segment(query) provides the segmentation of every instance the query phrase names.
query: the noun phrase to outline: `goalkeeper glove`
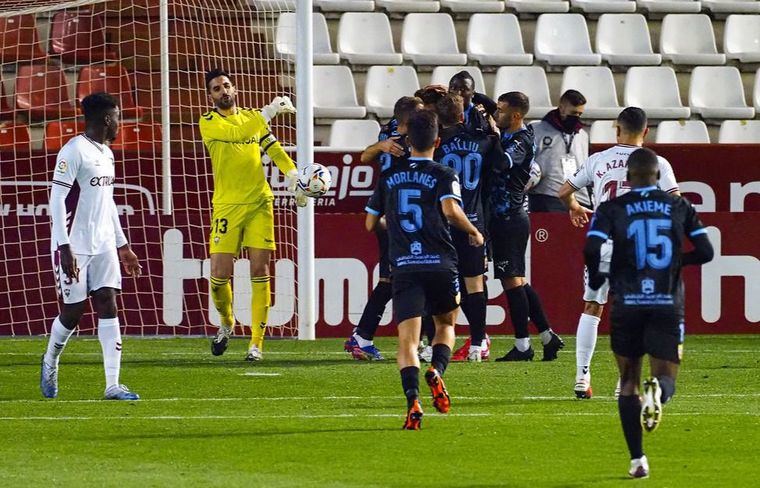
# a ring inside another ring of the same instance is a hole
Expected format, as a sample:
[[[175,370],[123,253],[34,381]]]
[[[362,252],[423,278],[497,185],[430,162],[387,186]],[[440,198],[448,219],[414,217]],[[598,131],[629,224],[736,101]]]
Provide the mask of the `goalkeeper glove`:
[[[292,193],[295,197],[296,205],[299,207],[304,207],[308,204],[307,196],[300,187],[298,183],[299,182],[298,173],[298,169],[291,169],[286,175],[286,179],[288,187],[288,191]]]
[[[273,99],[271,103],[265,106],[260,111],[268,123],[276,116],[282,113],[295,114],[296,110],[288,96],[278,96]]]

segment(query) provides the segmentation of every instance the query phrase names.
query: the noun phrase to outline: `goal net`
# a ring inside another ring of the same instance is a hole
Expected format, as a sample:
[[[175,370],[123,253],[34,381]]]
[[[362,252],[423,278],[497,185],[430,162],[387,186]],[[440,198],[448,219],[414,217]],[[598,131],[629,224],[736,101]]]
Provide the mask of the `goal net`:
[[[228,70],[237,86],[239,107],[260,108],[278,94],[294,95],[294,66],[286,54],[275,55],[275,33],[280,15],[294,8],[294,2],[246,0],[169,0],[163,8],[158,0],[74,1],[20,0],[0,2],[0,54],[2,90],[0,97],[0,213],[0,335],[27,335],[47,333],[58,309],[50,252],[50,221],[47,208],[51,177],[57,152],[68,139],[84,130],[79,101],[90,92],[106,91],[120,98],[123,118],[119,135],[111,146],[116,158],[115,198],[123,228],[142,263],[144,276],[136,279],[125,276],[119,306],[125,333],[136,335],[212,334],[220,321],[209,299],[208,235],[213,185],[210,161],[201,140],[197,121],[202,113],[212,108],[204,86],[204,71],[218,67]],[[284,177],[266,157],[265,168],[275,195],[275,228],[278,249],[271,267],[273,293],[268,335],[291,337],[297,336],[296,212],[285,193]],[[233,282],[235,316],[246,330],[251,318],[249,264],[244,254],[236,261]],[[285,147],[295,144],[295,118],[279,116],[271,128]],[[80,324],[80,334],[95,330],[93,314],[87,313]],[[67,202],[72,209],[77,192],[75,187]]]

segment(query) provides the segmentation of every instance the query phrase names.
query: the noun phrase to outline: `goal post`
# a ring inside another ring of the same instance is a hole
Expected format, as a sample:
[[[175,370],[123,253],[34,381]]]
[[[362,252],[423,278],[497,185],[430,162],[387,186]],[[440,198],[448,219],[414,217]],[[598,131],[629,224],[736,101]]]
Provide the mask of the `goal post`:
[[[278,20],[283,13],[294,14],[295,2],[282,0],[88,0],[67,2],[48,0],[15,0],[0,3],[0,61],[2,68],[0,114],[0,307],[11,312],[0,317],[0,335],[46,334],[58,310],[50,254],[50,222],[47,209],[50,180],[59,148],[84,128],[79,102],[88,92],[109,91],[120,99],[123,115],[121,133],[112,146],[116,161],[114,193],[122,225],[143,265],[145,276],[137,280],[125,277],[119,307],[125,333],[136,335],[211,335],[220,321],[209,298],[208,236],[213,184],[210,161],[200,137],[197,121],[211,106],[204,84],[204,71],[218,67],[228,70],[239,90],[238,105],[259,108],[279,94],[293,97],[300,113],[296,116],[278,116],[272,123],[272,131],[300,165],[313,161],[311,98],[311,45],[299,18],[298,53],[308,46],[308,56],[284,57],[275,46]],[[265,170],[275,196],[275,234],[278,245],[271,271],[273,295],[268,336],[309,339],[315,337],[313,207],[298,212],[286,190],[285,176],[264,156]],[[233,280],[235,316],[246,330],[250,321],[250,285],[247,260],[243,254],[236,264]],[[79,327],[80,333],[93,333],[96,327],[89,313]],[[308,31],[311,27],[311,5],[308,1]]]

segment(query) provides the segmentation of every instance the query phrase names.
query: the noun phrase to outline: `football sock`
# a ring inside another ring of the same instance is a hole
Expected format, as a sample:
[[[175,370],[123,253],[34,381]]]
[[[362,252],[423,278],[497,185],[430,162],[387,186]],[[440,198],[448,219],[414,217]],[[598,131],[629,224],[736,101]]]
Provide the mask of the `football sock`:
[[[551,332],[553,331],[550,329],[543,331],[539,333],[539,336],[543,345],[547,345],[551,340],[552,336]]]
[[[119,384],[119,380],[120,366],[122,350],[122,346],[119,322],[119,318],[114,318],[104,319],[102,318],[98,320],[98,338],[102,349],[103,359],[106,381],[106,388]]]
[[[510,316],[515,332],[515,338],[525,338],[529,337],[528,328],[528,299],[525,291],[524,286],[519,286],[506,291],[506,295],[509,306]]]
[[[666,403],[674,395],[675,391],[675,380],[668,376],[657,376],[661,391],[661,403]]]
[[[636,459],[640,458],[644,455],[642,444],[642,429],[640,416],[641,414],[641,402],[638,395],[625,396],[621,395],[618,399],[618,408],[624,434],[629,451],[631,459]]]
[[[526,284],[523,288],[524,288],[528,299],[530,320],[535,324],[539,332],[540,333],[549,330],[550,326],[545,314],[539,295],[537,293],[530,284]]]
[[[580,380],[588,377],[590,367],[590,363],[593,356],[597,339],[597,329],[601,318],[595,316],[583,313],[580,317],[577,330],[576,341],[576,361],[577,371],[576,378]]]
[[[256,345],[260,351],[263,349],[263,341],[267,323],[269,310],[271,303],[270,276],[260,276],[251,278],[252,292],[251,301],[252,319],[251,326],[252,334],[249,348]]]
[[[361,337],[369,341],[373,340],[375,334],[387,304],[392,299],[392,285],[388,282],[380,281],[373,290],[364,309],[355,333]]]
[[[410,407],[414,401],[418,399],[419,395],[419,367],[410,366],[402,369],[400,371],[402,386],[405,395],[407,399],[407,406]]]
[[[44,360],[47,365],[57,367],[59,363],[59,357],[65,347],[67,342],[73,333],[74,329],[68,330],[62,323],[58,317],[56,317],[53,322],[51,329],[50,336]]]
[[[475,345],[480,345],[485,337],[486,301],[485,293],[478,292],[467,295],[466,306],[462,307],[464,313],[468,320],[470,329],[471,343]]]
[[[444,344],[436,344],[432,346],[432,355],[431,364],[438,372],[442,376],[443,376],[448,366],[451,354],[451,349],[448,345]]]
[[[229,278],[224,279],[220,278],[212,277],[210,279],[211,297],[216,309],[221,317],[221,322],[224,327],[231,328],[234,324],[234,317],[232,307],[232,290]]]
[[[367,347],[371,345],[373,345],[373,341],[365,339],[359,335],[358,331],[353,334],[353,336],[360,348]]]
[[[515,340],[515,346],[520,352],[524,352],[530,349],[530,338],[518,338],[516,339]]]
[[[427,315],[422,317],[422,330],[428,341],[428,345],[432,345],[435,335],[435,324],[432,316]]]

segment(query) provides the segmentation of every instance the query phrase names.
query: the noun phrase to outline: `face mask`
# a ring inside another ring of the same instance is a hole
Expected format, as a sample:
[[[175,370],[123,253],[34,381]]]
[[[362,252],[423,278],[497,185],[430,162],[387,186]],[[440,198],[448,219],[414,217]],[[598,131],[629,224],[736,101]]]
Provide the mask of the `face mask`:
[[[562,122],[563,128],[568,132],[574,132],[578,123],[580,119],[580,116],[568,115]]]

